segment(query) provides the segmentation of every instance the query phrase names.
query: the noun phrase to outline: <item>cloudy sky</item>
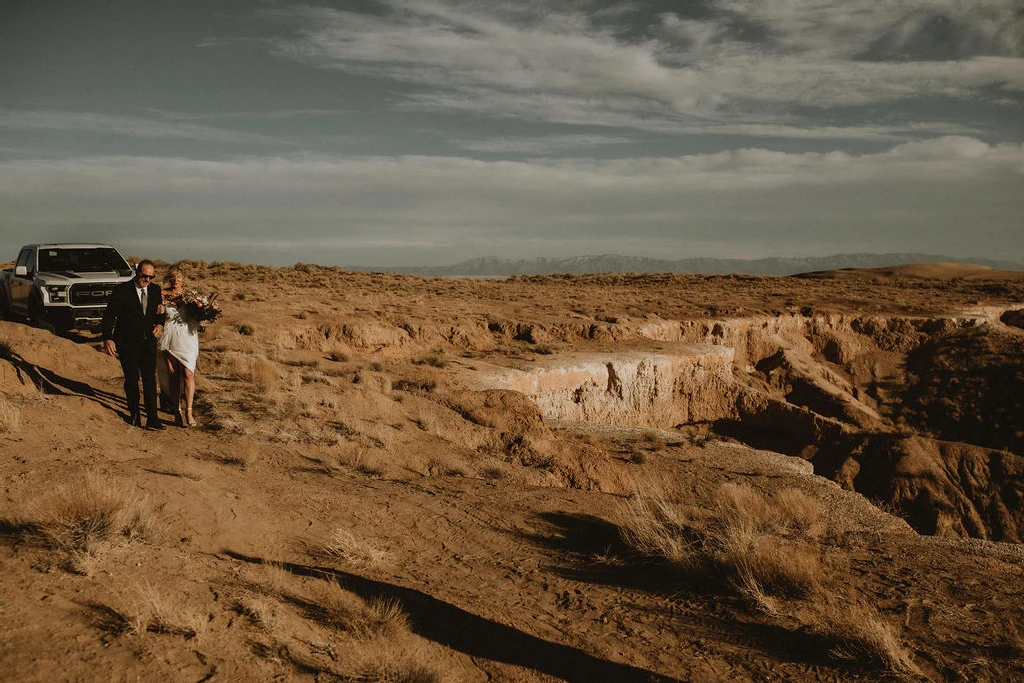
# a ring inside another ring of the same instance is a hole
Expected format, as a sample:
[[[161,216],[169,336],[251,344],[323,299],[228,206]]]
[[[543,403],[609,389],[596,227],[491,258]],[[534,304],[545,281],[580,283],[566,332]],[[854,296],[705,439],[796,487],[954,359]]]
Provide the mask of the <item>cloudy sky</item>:
[[[0,260],[13,258],[20,244],[38,241],[107,241],[135,255],[285,264],[441,265],[476,256],[522,258],[609,253],[666,258],[795,256],[904,251],[1024,261],[1024,7],[1019,0],[514,0],[342,0],[300,3],[268,0],[8,0],[0,5]]]

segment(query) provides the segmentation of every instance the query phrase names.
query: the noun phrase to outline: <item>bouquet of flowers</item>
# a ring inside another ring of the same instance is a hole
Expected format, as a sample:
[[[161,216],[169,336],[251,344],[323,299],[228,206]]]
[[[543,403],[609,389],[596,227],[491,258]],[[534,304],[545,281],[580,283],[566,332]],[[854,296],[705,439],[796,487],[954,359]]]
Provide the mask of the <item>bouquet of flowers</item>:
[[[181,298],[181,305],[187,316],[202,323],[210,322],[214,321],[222,315],[222,311],[216,301],[217,295],[215,294],[209,296],[201,294],[195,290],[185,290]]]

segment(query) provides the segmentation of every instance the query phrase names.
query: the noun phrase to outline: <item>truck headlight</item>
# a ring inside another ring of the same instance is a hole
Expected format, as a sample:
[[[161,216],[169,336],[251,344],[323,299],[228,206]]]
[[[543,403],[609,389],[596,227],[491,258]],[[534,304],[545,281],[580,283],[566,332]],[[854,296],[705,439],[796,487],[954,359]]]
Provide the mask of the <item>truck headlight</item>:
[[[67,293],[67,286],[62,286],[49,285],[45,287],[47,291],[50,301],[55,303],[66,301]]]

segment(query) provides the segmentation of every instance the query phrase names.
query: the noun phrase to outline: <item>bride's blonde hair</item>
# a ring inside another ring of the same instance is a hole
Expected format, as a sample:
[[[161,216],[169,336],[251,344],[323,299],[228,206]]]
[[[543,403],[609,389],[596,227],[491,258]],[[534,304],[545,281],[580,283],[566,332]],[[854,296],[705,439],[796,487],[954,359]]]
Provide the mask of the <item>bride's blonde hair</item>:
[[[177,265],[171,265],[166,272],[163,278],[163,282],[167,285],[173,286],[177,275],[181,275],[183,284],[186,279],[186,275],[184,269]]]

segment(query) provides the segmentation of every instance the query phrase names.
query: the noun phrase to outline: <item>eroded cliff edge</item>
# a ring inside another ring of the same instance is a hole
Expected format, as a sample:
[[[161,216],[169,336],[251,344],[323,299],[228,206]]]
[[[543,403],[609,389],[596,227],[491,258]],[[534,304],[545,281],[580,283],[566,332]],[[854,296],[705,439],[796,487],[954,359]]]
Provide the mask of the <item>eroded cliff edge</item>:
[[[459,376],[472,386],[513,390],[529,396],[546,418],[598,424],[637,425],[671,429],[702,425],[753,446],[804,458],[812,463],[816,473],[863,494],[884,508],[898,513],[922,533],[1020,542],[1024,535],[1024,333],[1011,324],[1015,311],[993,307],[953,315],[928,317],[842,314],[735,318],[712,321],[616,321],[613,337],[636,339],[630,351],[550,354],[525,362],[489,363],[476,361]],[[586,333],[571,326],[532,326],[527,334],[549,341]],[[522,336],[522,328],[492,324],[491,328]]]

